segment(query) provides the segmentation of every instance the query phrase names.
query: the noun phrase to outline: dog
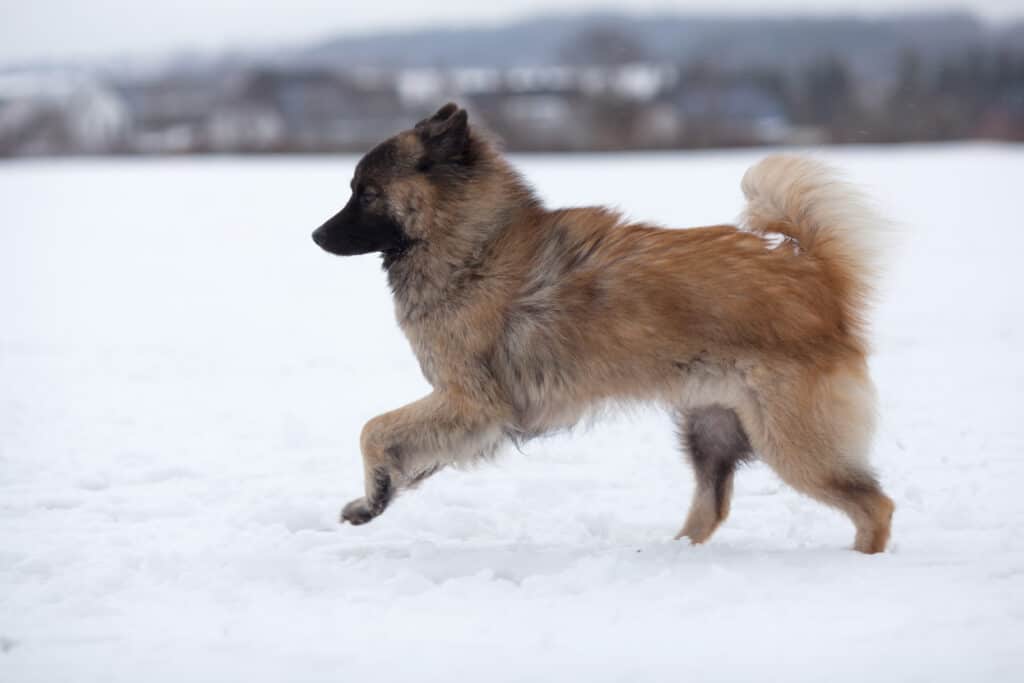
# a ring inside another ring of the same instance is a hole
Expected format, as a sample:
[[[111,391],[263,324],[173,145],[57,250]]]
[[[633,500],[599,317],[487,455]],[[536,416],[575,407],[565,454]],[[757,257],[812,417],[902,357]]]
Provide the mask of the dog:
[[[616,403],[651,402],[667,407],[678,421],[680,442],[695,472],[696,489],[680,534],[695,544],[705,542],[728,515],[736,467],[758,456],[795,489],[848,515],[856,529],[854,549],[868,554],[886,549],[894,503],[881,488],[867,458],[875,423],[875,393],[866,362],[869,346],[865,316],[882,251],[881,238],[886,225],[860,194],[815,160],[771,155],[748,170],[741,183],[748,204],[738,224],[676,230],[627,222],[616,212],[600,207],[548,210],[485,133],[469,125],[467,112],[451,102],[426,119],[376,146],[357,163],[347,204],[313,233],[315,244],[335,255],[381,253],[398,320],[433,391],[426,397],[370,420],[360,434],[366,494],[342,508],[342,521],[361,525],[380,515],[397,495],[444,468],[488,456],[501,446],[567,427],[597,408]]]

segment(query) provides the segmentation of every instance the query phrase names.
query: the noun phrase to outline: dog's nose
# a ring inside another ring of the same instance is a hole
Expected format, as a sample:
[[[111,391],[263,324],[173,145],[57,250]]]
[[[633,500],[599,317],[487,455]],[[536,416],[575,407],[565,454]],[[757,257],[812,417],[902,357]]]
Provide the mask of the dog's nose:
[[[323,247],[323,234],[321,230],[317,228],[312,234],[312,239],[318,246]]]

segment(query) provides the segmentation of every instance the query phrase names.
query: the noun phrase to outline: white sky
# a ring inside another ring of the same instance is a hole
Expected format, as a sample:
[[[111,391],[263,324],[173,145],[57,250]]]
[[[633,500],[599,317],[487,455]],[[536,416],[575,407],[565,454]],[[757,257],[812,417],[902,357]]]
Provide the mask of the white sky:
[[[361,33],[373,30],[438,25],[494,23],[539,12],[590,10],[608,8],[636,11],[675,10],[685,11],[781,13],[796,12],[873,14],[947,8],[966,8],[989,20],[1024,17],[1024,0],[814,0],[812,10],[798,0],[680,0],[600,2],[573,0],[415,0],[349,2],[336,0],[249,0],[0,0],[0,64],[28,60],[136,55],[154,56],[169,52],[286,45],[341,33]]]

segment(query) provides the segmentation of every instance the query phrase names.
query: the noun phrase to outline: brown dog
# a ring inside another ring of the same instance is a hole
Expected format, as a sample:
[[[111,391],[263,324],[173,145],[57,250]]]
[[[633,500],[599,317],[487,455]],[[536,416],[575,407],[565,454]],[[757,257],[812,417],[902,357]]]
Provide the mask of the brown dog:
[[[396,495],[446,466],[492,454],[503,441],[524,439],[573,424],[584,414],[610,402],[656,401],[678,416],[682,440],[694,468],[698,487],[681,533],[695,543],[705,542],[727,515],[736,465],[756,454],[793,487],[848,514],[856,528],[855,549],[871,553],[885,550],[893,507],[866,461],[874,424],[874,393],[866,363],[868,344],[863,316],[883,225],[857,193],[817,162],[794,157],[770,156],[748,171],[742,184],[749,203],[741,225],[672,230],[625,222],[617,213],[601,208],[547,210],[485,137],[469,127],[466,112],[449,103],[430,118],[375,147],[357,164],[349,204],[314,233],[314,240],[327,251],[342,255],[381,252],[400,323],[434,392],[416,402],[368,421],[361,435],[367,495],[346,505],[341,518],[358,525],[380,515]]]

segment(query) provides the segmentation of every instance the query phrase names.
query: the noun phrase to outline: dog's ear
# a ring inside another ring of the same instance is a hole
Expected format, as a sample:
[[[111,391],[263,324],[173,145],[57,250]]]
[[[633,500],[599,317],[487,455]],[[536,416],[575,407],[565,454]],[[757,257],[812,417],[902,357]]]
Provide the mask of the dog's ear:
[[[449,102],[443,106],[434,114],[430,117],[422,120],[417,123],[415,127],[418,130],[423,128],[429,124],[446,120],[460,108],[454,102]]]
[[[415,128],[419,135],[425,151],[424,165],[428,167],[434,163],[457,162],[463,158],[470,142],[470,132],[467,112],[453,103],[448,103],[436,112],[433,116],[418,123]]]

